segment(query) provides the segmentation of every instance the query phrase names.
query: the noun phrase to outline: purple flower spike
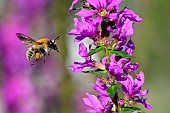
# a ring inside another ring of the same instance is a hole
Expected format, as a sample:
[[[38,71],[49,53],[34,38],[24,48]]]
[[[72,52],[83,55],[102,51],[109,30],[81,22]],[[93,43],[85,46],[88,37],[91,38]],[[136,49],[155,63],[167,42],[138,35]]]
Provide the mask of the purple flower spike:
[[[91,59],[91,56],[86,56],[88,53],[86,46],[82,43],[80,43],[79,46],[79,55],[85,59],[85,62],[73,62],[75,63],[71,66],[69,66],[69,69],[75,72],[80,72],[83,68],[88,67],[94,67],[95,64],[94,63]]]
[[[71,66],[69,67],[71,70],[76,72],[93,73],[104,75],[100,78],[97,78],[95,84],[91,84],[94,90],[98,92],[97,96],[87,93],[86,92],[87,98],[83,98],[84,103],[93,109],[87,110],[88,113],[117,113],[119,110],[119,106],[123,111],[123,108],[128,107],[132,113],[136,113],[140,112],[136,109],[130,108],[133,104],[140,103],[144,105],[147,109],[151,109],[152,107],[146,100],[148,99],[144,98],[148,93],[150,89],[142,90],[142,86],[144,83],[144,73],[141,71],[137,73],[139,65],[138,63],[132,63],[131,60],[133,57],[133,52],[135,48],[135,44],[133,42],[130,37],[134,34],[134,25],[133,27],[134,22],[141,22],[142,18],[133,11],[126,7],[125,6],[123,10],[119,10],[119,4],[124,0],[73,0],[72,4],[68,12],[72,10],[79,10],[75,15],[79,16],[82,19],[74,18],[74,23],[75,29],[71,30],[68,34],[76,36],[74,42],[79,42],[86,38],[90,38],[94,42],[89,46],[94,45],[97,47],[94,49],[90,49],[90,54],[86,47],[81,43],[79,46],[79,55],[86,60],[83,62],[76,62]],[[105,50],[104,55],[102,62],[97,62],[90,57],[94,54]],[[118,90],[118,84],[122,84],[122,90],[125,96],[120,96],[120,90]],[[79,1],[83,3],[83,6],[75,9],[74,6]],[[85,67],[95,68],[95,70],[82,71]],[[106,79],[105,78],[106,71],[108,75]]]

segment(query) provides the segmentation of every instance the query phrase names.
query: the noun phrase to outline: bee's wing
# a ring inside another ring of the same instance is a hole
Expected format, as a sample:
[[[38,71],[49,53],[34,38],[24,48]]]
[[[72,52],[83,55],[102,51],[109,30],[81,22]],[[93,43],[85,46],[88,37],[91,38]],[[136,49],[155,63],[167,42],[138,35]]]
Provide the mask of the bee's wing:
[[[20,33],[16,33],[16,35],[22,42],[23,43],[27,45],[28,46],[32,45],[37,41],[33,39],[28,36],[25,35]]]

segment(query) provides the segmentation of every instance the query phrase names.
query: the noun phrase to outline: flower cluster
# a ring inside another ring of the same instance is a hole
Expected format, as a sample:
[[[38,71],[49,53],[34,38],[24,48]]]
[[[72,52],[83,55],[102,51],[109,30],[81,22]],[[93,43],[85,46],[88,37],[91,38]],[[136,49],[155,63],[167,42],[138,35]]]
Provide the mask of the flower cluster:
[[[75,72],[91,73],[103,75],[104,74],[108,74],[107,78],[101,77],[96,79],[96,83],[92,85],[93,89],[99,93],[97,96],[87,93],[86,92],[87,97],[83,99],[84,103],[92,108],[86,112],[93,113],[119,113],[122,111],[127,112],[132,111],[133,113],[144,112],[139,108],[134,106],[134,104],[139,103],[143,104],[147,109],[151,109],[153,107],[145,100],[147,99],[143,97],[148,94],[148,89],[142,91],[142,86],[144,82],[144,74],[142,71],[138,72],[139,63],[132,63],[131,60],[133,58],[133,53],[135,46],[131,38],[129,38],[134,32],[133,24],[142,20],[134,11],[126,7],[120,11],[119,5],[123,0],[74,0],[69,10],[69,14],[73,10],[79,10],[75,15],[81,18],[74,18],[74,23],[75,29],[72,29],[68,34],[76,36],[74,42],[79,42],[86,38],[91,39],[94,43],[87,48],[83,43],[79,43],[79,55],[86,60],[83,62],[76,62],[68,68]],[[95,61],[92,56],[100,51],[104,51],[105,58],[104,56],[100,61]],[[122,89],[124,96],[119,96],[118,84],[122,84]],[[74,8],[74,5],[79,2],[83,3],[81,8]],[[86,67],[91,68],[87,71],[84,71],[84,68],[88,68]],[[91,47],[95,46],[95,48]]]

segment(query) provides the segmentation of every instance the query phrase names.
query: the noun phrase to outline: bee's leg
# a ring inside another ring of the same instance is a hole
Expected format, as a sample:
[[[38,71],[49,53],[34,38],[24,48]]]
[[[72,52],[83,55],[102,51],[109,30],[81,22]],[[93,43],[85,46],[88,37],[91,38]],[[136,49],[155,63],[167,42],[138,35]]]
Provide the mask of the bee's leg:
[[[32,66],[40,59],[36,59],[35,62],[31,63],[31,67]]]
[[[46,61],[46,56],[44,56],[44,64]]]
[[[50,47],[48,54],[49,56],[50,54],[51,48]]]
[[[36,58],[35,62],[34,62],[30,65],[34,65],[40,58],[40,55],[42,55],[38,52],[35,53],[35,58]]]
[[[45,52],[43,53],[44,59],[44,64],[46,61],[46,53]]]
[[[57,47],[56,51],[59,52],[59,51]]]

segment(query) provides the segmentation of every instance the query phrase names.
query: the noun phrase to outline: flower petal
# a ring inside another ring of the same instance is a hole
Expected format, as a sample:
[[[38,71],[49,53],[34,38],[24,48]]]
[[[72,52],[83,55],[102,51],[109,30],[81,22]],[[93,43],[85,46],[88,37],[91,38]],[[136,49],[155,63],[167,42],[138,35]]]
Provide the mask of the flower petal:
[[[69,14],[70,12],[73,8],[74,6],[78,1],[79,0],[74,0],[71,5],[68,11]]]
[[[99,0],[88,0],[86,1],[97,9],[101,8],[100,7],[100,5]]]
[[[86,46],[82,43],[80,43],[79,46],[79,55],[82,57],[86,56],[88,53]]]
[[[141,70],[138,75],[137,73],[136,76],[136,80],[135,78],[134,83],[137,87],[141,87],[143,85],[144,81],[144,74]]]
[[[122,33],[125,37],[130,36],[134,33],[133,22],[134,21],[129,21],[131,20],[127,19],[124,21],[124,25],[122,27]]]
[[[142,21],[142,18],[139,17],[139,15],[135,14],[136,13],[132,10],[126,8],[126,10],[125,8],[122,12],[122,16],[129,19],[129,20],[138,22]]]
[[[94,110],[86,110],[87,113],[100,113]]]
[[[146,90],[140,92],[140,93],[133,95],[138,97],[145,96],[148,94],[149,90],[150,89],[146,89]]]
[[[74,42],[78,42],[84,39],[86,37],[84,36],[77,36],[74,41]]]
[[[101,104],[97,97],[94,95],[87,93],[85,94],[89,97],[87,98],[83,98],[84,103],[89,106],[93,108],[97,111],[100,112],[102,108],[103,110],[104,108]]]
[[[117,19],[118,15],[118,13],[112,13],[108,15],[107,16],[107,17],[113,20]]]
[[[119,5],[122,1],[123,0],[112,0],[112,2],[108,5],[107,10],[110,10],[111,9],[115,6]]]
[[[77,13],[75,15],[83,17],[87,17],[91,16],[95,14],[96,14],[98,13],[94,10],[90,10],[82,9]]]
[[[138,100],[136,101],[141,103],[146,107],[144,108],[151,109],[152,109],[152,107],[146,100],[148,99],[144,98],[146,99],[142,98],[144,99]]]
[[[106,0],[98,0],[100,4],[101,8],[99,9],[104,9],[105,8],[107,3],[106,4]],[[94,1],[95,0],[93,0],[93,1]]]
[[[78,62],[74,62],[74,64],[70,66],[69,65],[69,69],[75,72],[80,72],[84,67],[84,63]]]
[[[103,64],[107,67],[108,67],[108,63],[107,62],[108,56],[104,57],[102,60],[102,64]]]

